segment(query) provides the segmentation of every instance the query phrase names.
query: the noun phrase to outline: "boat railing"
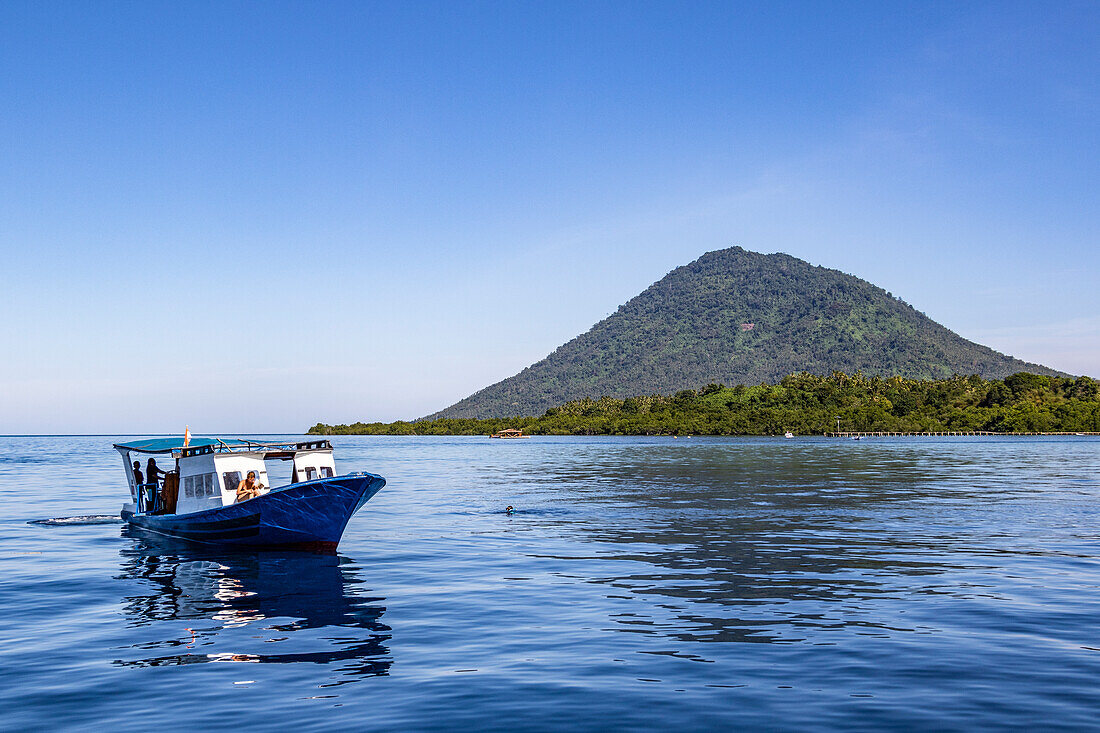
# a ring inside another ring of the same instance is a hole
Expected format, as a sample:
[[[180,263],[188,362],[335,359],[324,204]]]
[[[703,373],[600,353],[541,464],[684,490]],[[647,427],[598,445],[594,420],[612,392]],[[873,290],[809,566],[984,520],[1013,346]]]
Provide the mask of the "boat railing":
[[[187,457],[215,453],[227,454],[241,452],[276,451],[333,450],[329,440],[264,442],[245,439],[234,439],[232,443],[218,439],[218,443],[214,444],[191,447],[185,447],[180,450],[180,457]]]
[[[138,513],[155,513],[159,508],[160,497],[159,486],[156,482],[137,484],[137,505]]]

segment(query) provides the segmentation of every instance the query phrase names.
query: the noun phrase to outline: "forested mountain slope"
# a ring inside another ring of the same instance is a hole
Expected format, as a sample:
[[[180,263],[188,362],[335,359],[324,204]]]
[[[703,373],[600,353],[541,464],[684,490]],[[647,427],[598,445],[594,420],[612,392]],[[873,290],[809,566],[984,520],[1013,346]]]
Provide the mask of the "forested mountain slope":
[[[975,374],[987,379],[999,379],[1021,371],[1056,376],[1061,372],[1018,360],[962,338],[882,289],[856,277],[782,254],[763,255],[735,247],[705,254],[696,261],[676,269],[619,308],[617,312],[516,375],[488,387],[429,417],[501,417],[542,414],[546,409],[573,400],[606,396],[621,398],[649,394],[667,394],[712,383],[745,384],[775,383],[790,373],[862,372],[866,376],[899,376],[928,379]]]

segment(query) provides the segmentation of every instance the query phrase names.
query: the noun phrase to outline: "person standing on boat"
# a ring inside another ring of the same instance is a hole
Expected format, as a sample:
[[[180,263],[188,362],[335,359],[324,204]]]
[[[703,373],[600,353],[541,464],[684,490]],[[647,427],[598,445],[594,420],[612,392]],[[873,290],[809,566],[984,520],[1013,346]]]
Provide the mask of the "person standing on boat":
[[[241,502],[259,496],[264,486],[257,479],[255,471],[249,471],[245,479],[239,482],[236,492],[236,502]]]
[[[149,458],[146,471],[147,481],[155,487],[158,483],[161,477],[165,476],[167,472],[160,470],[157,465],[154,458]]]
[[[152,500],[146,488],[144,474],[142,473],[139,461],[133,461],[133,474],[138,496],[139,509],[149,505]]]
[[[149,458],[146,469],[147,495],[147,506],[156,510],[156,513],[162,513],[163,497],[158,503],[158,484],[160,477],[167,474],[158,468],[154,458]]]

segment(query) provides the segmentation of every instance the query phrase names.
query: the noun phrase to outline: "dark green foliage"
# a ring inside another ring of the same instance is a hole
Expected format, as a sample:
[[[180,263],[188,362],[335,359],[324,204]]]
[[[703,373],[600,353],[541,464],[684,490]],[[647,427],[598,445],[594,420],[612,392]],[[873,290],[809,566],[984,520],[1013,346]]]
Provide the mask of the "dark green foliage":
[[[640,394],[670,394],[689,385],[774,383],[788,374],[804,371],[825,376],[835,370],[872,376],[938,379],[958,374],[977,374],[995,380],[1026,370],[1034,380],[1060,374],[1046,367],[1025,363],[964,339],[885,291],[861,279],[781,254],[760,255],[736,247],[707,254],[690,264],[676,269],[589,330],[518,374],[482,390],[431,417],[493,417],[542,414],[548,408],[573,400],[601,395],[624,398]]]
[[[841,430],[915,432],[940,431],[1051,432],[1100,432],[1100,383],[1085,376],[1075,379],[1021,373],[989,382],[976,376],[929,380],[889,378],[835,372],[827,377],[805,373],[788,376],[775,385],[725,387],[713,383],[699,390],[681,390],[670,396],[654,395],[618,399],[607,397],[572,401],[546,410],[541,417],[481,420],[465,418],[330,426],[318,423],[310,434],[444,435],[492,433],[511,426],[532,434],[581,435],[659,435],[663,434],[774,435],[789,430],[802,435],[835,431],[835,415],[841,418]]]

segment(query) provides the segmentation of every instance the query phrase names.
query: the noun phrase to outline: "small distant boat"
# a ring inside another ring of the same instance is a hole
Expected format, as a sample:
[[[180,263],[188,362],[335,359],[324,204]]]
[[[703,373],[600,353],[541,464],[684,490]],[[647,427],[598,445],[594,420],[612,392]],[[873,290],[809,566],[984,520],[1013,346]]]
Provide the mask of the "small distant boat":
[[[496,439],[516,439],[526,438],[530,437],[523,434],[522,430],[516,429],[505,429],[492,434],[488,437]]]
[[[188,438],[149,439],[113,445],[123,457],[132,502],[124,504],[120,516],[133,527],[142,531],[199,543],[253,547],[274,547],[334,551],[351,516],[386,484],[384,477],[360,472],[337,476],[332,447],[328,440],[274,443],[260,443],[244,439]],[[163,455],[172,458],[175,467],[164,474],[163,486],[152,475],[139,484],[133,466],[133,455]],[[281,487],[267,488],[269,461],[291,461],[290,483]],[[237,501],[237,485],[250,474],[255,473],[258,495]]]
[[[857,440],[855,441],[861,440],[861,436],[857,435],[852,437],[852,440]]]
[[[791,438],[795,437],[793,433],[789,431],[786,431],[784,435],[785,438]]]

